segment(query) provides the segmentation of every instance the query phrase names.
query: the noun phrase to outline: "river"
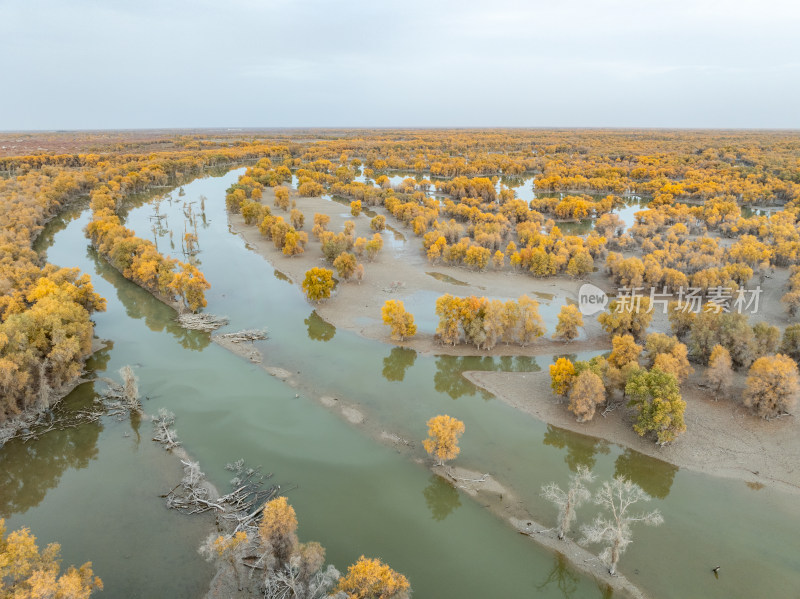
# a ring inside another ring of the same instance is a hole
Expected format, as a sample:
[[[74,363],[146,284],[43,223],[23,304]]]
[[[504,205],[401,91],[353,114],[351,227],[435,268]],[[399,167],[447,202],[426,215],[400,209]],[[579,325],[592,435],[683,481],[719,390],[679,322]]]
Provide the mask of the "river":
[[[626,474],[652,494],[667,523],[659,528],[634,528],[634,542],[622,559],[620,570],[653,598],[716,597],[790,597],[800,585],[800,503],[795,495],[687,471],[606,442],[551,427],[494,399],[461,377],[463,370],[494,369],[531,371],[547,367],[553,358],[427,357],[336,329],[318,318],[297,288],[228,229],[223,193],[242,171],[193,181],[158,204],[174,234],[156,237],[160,250],[180,257],[180,238],[184,230],[183,204],[206,198],[204,215],[198,219],[199,266],[211,283],[207,312],[231,317],[230,330],[267,327],[270,338],[258,344],[267,364],[289,369],[302,384],[297,390],[211,342],[207,334],[185,331],[172,322],[175,313],[96,258],[82,232],[90,216],[84,205],[51,222],[38,243],[51,262],[91,273],[96,290],[108,300],[108,312],[96,315],[96,336],[113,341],[113,347],[96,354],[88,366],[97,374],[113,377],[123,364],[134,365],[148,414],[164,406],[176,413],[178,433],[186,448],[218,486],[225,488],[230,475],[223,466],[239,457],[274,474],[274,481],[291,488],[287,495],[298,512],[300,539],[320,541],[328,550],[328,560],[343,570],[362,554],[379,557],[410,578],[416,597],[609,597],[611,593],[510,528],[475,501],[434,476],[406,454],[379,442],[320,405],[315,398],[326,393],[357,405],[367,417],[366,431],[389,430],[415,442],[424,436],[426,419],[445,412],[466,422],[458,465],[491,474],[512,490],[539,521],[552,522],[556,511],[538,497],[540,487],[553,479],[563,484],[576,464],[591,464],[600,477]],[[0,510],[10,529],[26,524],[44,542],[61,541],[65,564],[92,560],[109,597],[198,597],[207,584],[209,572],[196,550],[208,530],[208,521],[167,510],[158,496],[173,487],[180,475],[178,461],[150,440],[151,424],[109,418],[77,429],[50,433],[26,444],[12,442],[0,451],[2,486]],[[153,238],[153,204],[142,199],[133,202],[125,223],[143,237]],[[65,400],[64,410],[92,401],[96,383],[82,385]],[[595,511],[589,506],[579,520],[586,521]],[[417,442],[413,457],[425,455]],[[718,579],[710,571],[722,564]]]

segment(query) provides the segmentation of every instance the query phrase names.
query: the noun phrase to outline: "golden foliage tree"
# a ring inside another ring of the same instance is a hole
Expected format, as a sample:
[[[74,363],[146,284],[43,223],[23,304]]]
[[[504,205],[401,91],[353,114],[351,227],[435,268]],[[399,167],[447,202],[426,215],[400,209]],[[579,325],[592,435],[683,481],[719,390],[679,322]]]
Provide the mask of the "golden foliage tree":
[[[560,309],[558,316],[558,320],[553,338],[568,342],[573,340],[578,337],[578,328],[584,325],[582,315],[576,305],[566,304]]]
[[[414,336],[416,332],[413,315],[405,310],[403,302],[398,300],[387,300],[382,309],[382,315],[383,323],[391,327],[391,333],[392,339],[402,341]]]
[[[333,262],[333,265],[336,270],[339,277],[346,281],[352,278],[356,272],[357,263],[355,255],[347,252],[341,252]]]
[[[733,375],[732,361],[730,354],[727,349],[718,344],[713,347],[709,361],[708,367],[705,373],[705,379],[711,389],[717,393],[723,393],[731,387]]]
[[[93,575],[91,562],[87,562],[78,569],[71,565],[65,573],[60,573],[60,545],[53,543],[41,551],[36,544],[36,538],[25,528],[6,534],[5,521],[0,518],[0,597],[11,599],[47,599],[87,599],[94,591],[103,589],[103,584],[100,578]]]
[[[312,301],[318,301],[329,298],[334,285],[333,276],[333,271],[323,268],[315,267],[306,272],[302,287],[308,298]]]
[[[628,404],[637,412],[637,420],[633,428],[641,437],[651,433],[655,434],[658,444],[662,445],[672,441],[686,429],[683,415],[687,404],[681,397],[677,379],[671,374],[662,371],[655,367],[649,371],[642,369],[635,372],[631,375],[625,387],[625,392],[629,399]]]
[[[597,405],[605,401],[605,388],[602,379],[590,370],[583,370],[574,380],[569,391],[569,400],[568,409],[576,415],[578,422],[584,422],[592,419]]]
[[[262,512],[262,518],[258,528],[258,533],[261,540],[271,548],[272,553],[280,566],[286,563],[294,552],[298,543],[296,532],[298,524],[295,511],[289,503],[286,497],[278,497],[271,500],[264,505]]]
[[[576,375],[574,364],[567,358],[561,357],[555,363],[549,366],[549,370],[551,379],[551,388],[556,395],[567,397]]]
[[[458,438],[464,433],[465,429],[464,423],[454,418],[447,415],[440,415],[430,419],[427,423],[428,429],[428,438],[423,441],[423,446],[428,453],[430,455],[436,459],[436,465],[441,466],[447,461],[454,459],[460,452],[458,445]]]
[[[411,591],[410,583],[404,575],[398,573],[379,560],[367,558],[362,555],[357,562],[349,567],[346,575],[340,579],[336,591],[345,593],[348,599],[409,599]]]
[[[749,370],[744,393],[744,405],[753,408],[758,415],[767,419],[779,416],[784,413],[788,413],[797,403],[797,397],[800,390],[800,378],[797,365],[789,356],[778,354],[774,356],[765,356],[758,359],[753,363]]]

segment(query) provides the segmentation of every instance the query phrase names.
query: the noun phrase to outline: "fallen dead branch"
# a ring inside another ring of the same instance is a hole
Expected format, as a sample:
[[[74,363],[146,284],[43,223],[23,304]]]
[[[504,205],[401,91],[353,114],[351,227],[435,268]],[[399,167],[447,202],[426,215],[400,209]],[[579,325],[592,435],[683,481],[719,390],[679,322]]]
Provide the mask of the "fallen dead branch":
[[[450,478],[455,481],[459,482],[463,482],[480,483],[485,482],[490,475],[489,473],[483,474],[481,478],[477,479],[473,479],[458,477],[448,468],[446,468],[445,471]]]
[[[249,329],[236,332],[222,334],[218,336],[219,339],[233,343],[252,342],[258,340],[262,340],[267,338],[267,331],[260,329]]]
[[[205,332],[211,332],[230,323],[227,317],[216,316],[211,314],[201,313],[196,314],[187,312],[179,314],[176,320],[181,326],[187,329],[204,331]]]

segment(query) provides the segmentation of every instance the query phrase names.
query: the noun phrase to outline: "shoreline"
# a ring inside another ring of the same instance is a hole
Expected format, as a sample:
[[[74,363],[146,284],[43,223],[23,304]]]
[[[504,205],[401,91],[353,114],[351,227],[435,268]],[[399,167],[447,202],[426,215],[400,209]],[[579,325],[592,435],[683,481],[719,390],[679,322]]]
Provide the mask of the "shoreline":
[[[650,440],[638,436],[632,429],[632,423],[624,407],[617,408],[604,418],[598,411],[590,422],[579,423],[567,409],[565,401],[560,402],[551,392],[548,372],[523,373],[507,372],[467,371],[462,375],[479,387],[491,393],[499,400],[548,424],[604,440],[686,469],[710,475],[742,481],[749,485],[773,487],[785,492],[800,493],[800,470],[792,465],[800,463],[800,448],[796,441],[800,435],[800,422],[793,416],[767,421],[757,417],[744,407],[728,401],[714,401],[699,387],[700,375],[693,374],[684,385],[683,396],[687,403],[685,418],[688,429],[671,444],[660,447]]]
[[[232,353],[255,364],[272,376],[284,382],[291,388],[303,392],[312,401],[333,412],[377,442],[393,448],[406,458],[462,490],[506,525],[550,551],[563,555],[572,567],[630,599],[647,599],[647,595],[632,583],[621,572],[612,577],[596,555],[569,538],[560,541],[551,528],[547,528],[532,518],[528,511],[516,497],[512,488],[505,486],[490,474],[484,474],[459,466],[435,466],[428,460],[421,458],[416,450],[418,444],[380,426],[375,426],[361,406],[330,394],[320,394],[320,390],[295,378],[294,374],[285,369],[264,364],[262,354],[252,342],[234,343],[214,334],[211,341]]]

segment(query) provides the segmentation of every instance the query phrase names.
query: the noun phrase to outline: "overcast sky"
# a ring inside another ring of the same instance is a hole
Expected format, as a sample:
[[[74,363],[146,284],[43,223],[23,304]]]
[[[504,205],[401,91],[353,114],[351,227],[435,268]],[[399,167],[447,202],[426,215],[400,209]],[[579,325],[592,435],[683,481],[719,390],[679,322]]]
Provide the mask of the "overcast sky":
[[[420,1],[224,0],[0,0],[0,130],[183,127],[377,126],[526,126],[735,127],[800,128],[800,4],[795,0],[549,0]]]

